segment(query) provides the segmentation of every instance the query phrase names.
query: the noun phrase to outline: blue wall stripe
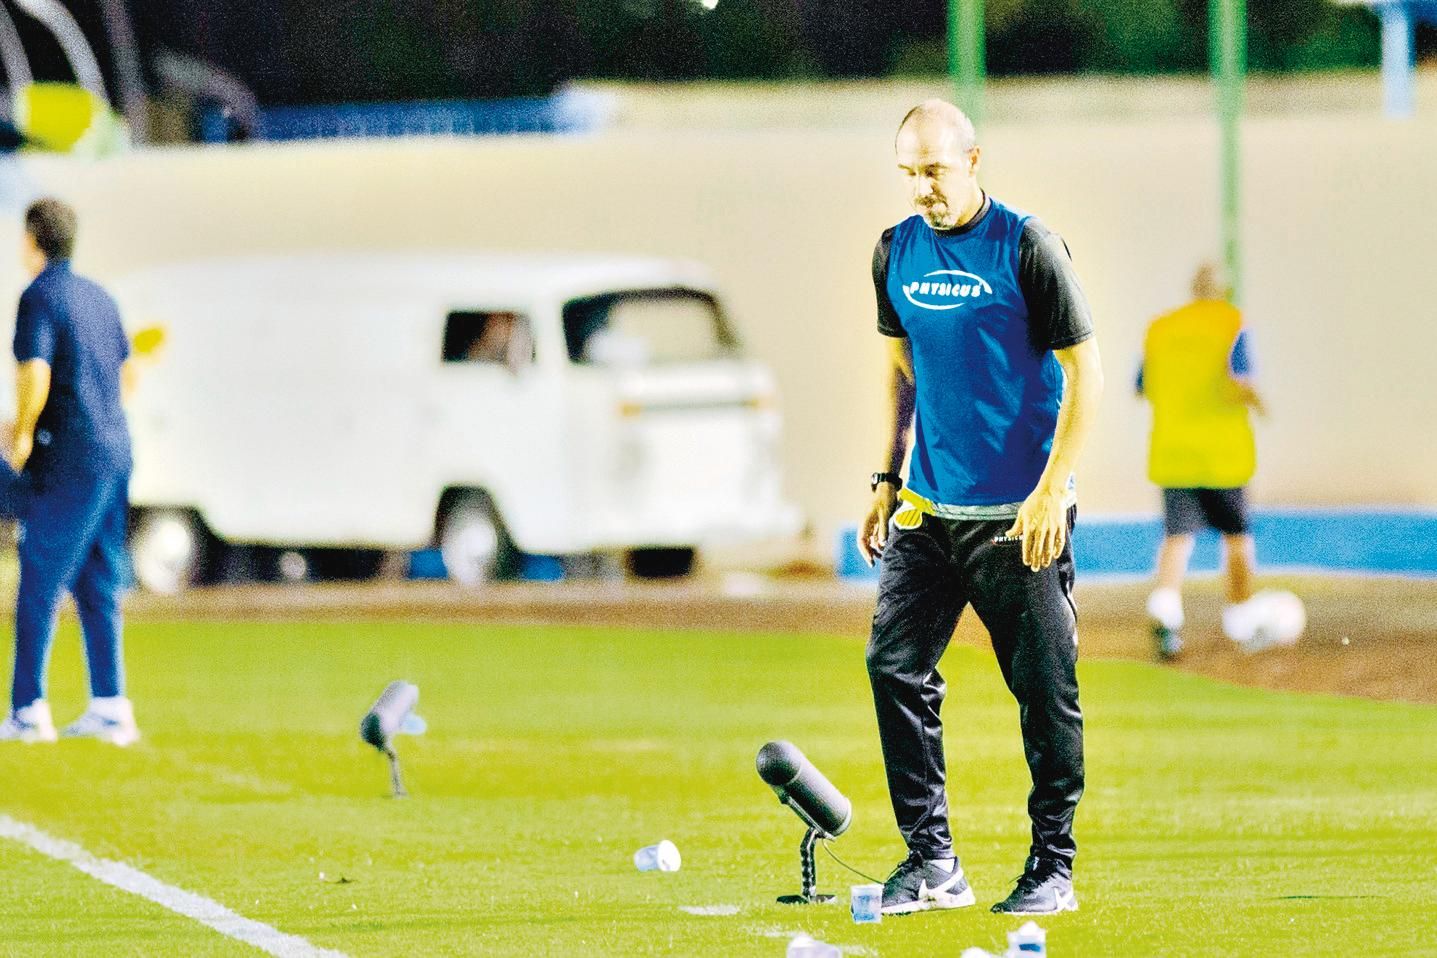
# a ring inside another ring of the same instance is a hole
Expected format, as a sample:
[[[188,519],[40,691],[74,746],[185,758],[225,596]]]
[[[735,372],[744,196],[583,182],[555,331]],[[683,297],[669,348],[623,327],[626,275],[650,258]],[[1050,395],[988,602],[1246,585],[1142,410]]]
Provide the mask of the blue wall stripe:
[[[552,582],[562,580],[565,576],[563,564],[559,557],[525,554],[520,557],[518,577],[524,580]],[[433,580],[446,578],[447,574],[442,556],[439,549],[416,550],[410,554],[408,574],[409,579]]]
[[[1422,577],[1437,576],[1437,511],[1385,510],[1284,510],[1258,511],[1253,518],[1253,531],[1260,568],[1295,568],[1357,573],[1406,575]],[[1120,519],[1099,517],[1081,518],[1073,536],[1079,574],[1125,576],[1144,576],[1153,573],[1156,551],[1163,535],[1160,519]],[[846,527],[839,532],[835,568],[841,577],[854,579],[875,578],[877,573],[863,564],[854,541],[857,527]],[[1213,571],[1219,568],[1219,536],[1209,531],[1199,534],[1190,569],[1197,572]]]
[[[259,111],[253,139],[276,141],[334,138],[382,138],[422,135],[497,135],[527,133],[578,133],[596,130],[603,122],[601,106],[592,99],[562,91],[550,97],[495,100],[368,103],[263,108]],[[202,142],[225,143],[230,137],[229,120],[222,110],[214,106],[200,113],[199,131]]]

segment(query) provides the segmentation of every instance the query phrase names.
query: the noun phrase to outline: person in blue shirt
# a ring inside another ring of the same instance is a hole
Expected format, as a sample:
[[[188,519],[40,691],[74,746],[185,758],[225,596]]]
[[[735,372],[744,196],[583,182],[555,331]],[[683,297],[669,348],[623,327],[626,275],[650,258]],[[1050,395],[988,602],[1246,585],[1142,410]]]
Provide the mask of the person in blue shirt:
[[[1082,723],[1076,675],[1077,641],[1070,534],[1076,513],[1073,471],[1100,401],[1102,374],[1090,314],[1063,240],[1031,216],[988,196],[978,184],[980,152],[970,120],[953,104],[931,99],[908,113],[896,137],[896,155],[916,214],[884,232],[874,252],[873,276],[892,375],[889,409],[892,427],[882,469],[871,477],[874,500],[858,533],[858,547],[870,564],[881,556],[882,570],[867,657],[892,805],[909,854],[884,885],[883,912],[893,914],[972,905],[976,899],[955,853],[949,826],[940,709],[947,689],[937,667],[964,607],[970,604],[989,631],[1003,676],[1016,700],[1032,786],[1028,801],[1033,837],[1023,875],[995,913],[1049,914],[1077,908],[1072,883],[1074,813],[1083,789]],[[911,421],[914,440],[906,483],[901,475]]]
[[[20,519],[20,575],[16,606],[15,655],[10,716],[0,726],[0,740],[53,741],[57,736],[45,695],[45,678],[59,600],[67,590],[73,595],[84,638],[92,694],[88,711],[62,731],[67,736],[96,738],[123,746],[139,738],[131,704],[124,694],[119,599],[124,580],[131,445],[121,401],[122,383],[127,379],[129,348],[116,304],[99,285],[73,273],[70,266],[78,220],[72,208],[55,199],[41,199],[27,208],[21,260],[33,280],[20,297],[14,340],[17,369],[17,408],[9,460],[24,502],[10,504]]]

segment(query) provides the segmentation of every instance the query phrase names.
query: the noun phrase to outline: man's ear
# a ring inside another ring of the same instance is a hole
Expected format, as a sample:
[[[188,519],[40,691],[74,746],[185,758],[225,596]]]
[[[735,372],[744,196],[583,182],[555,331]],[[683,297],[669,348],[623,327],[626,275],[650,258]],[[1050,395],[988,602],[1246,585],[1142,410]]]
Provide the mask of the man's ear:
[[[981,165],[981,147],[975,146],[969,153],[970,175],[976,175]]]

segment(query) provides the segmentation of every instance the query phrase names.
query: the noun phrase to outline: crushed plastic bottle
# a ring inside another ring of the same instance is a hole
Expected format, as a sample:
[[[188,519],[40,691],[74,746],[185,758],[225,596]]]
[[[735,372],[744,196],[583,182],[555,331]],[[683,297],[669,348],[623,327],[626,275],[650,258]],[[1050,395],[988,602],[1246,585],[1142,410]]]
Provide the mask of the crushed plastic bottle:
[[[1046,958],[1046,931],[1032,921],[1028,921],[1016,931],[1008,933],[1008,945],[1007,958]]]
[[[812,938],[806,935],[801,934],[790,940],[785,954],[786,958],[842,958],[842,951],[837,947]]]

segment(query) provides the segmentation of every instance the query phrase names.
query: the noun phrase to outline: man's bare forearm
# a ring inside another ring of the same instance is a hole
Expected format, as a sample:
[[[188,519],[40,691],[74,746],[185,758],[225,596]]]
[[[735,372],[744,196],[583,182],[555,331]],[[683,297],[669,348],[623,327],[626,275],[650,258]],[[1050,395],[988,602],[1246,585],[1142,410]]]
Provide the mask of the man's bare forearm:
[[[48,399],[51,375],[48,363],[37,359],[22,363],[17,367],[16,382],[16,394],[17,400],[14,432],[16,436],[31,436]]]
[[[889,386],[889,413],[890,433],[882,470],[894,473],[899,473],[907,453],[908,437],[914,414],[916,389],[911,374],[911,365],[907,358],[907,340],[890,343]]]
[[[1038,484],[1038,489],[1059,494],[1065,489],[1070,475],[1074,472],[1083,447],[1092,430],[1104,387],[1104,381],[1097,344],[1093,338],[1055,353],[1064,370],[1066,384],[1048,462]]]

